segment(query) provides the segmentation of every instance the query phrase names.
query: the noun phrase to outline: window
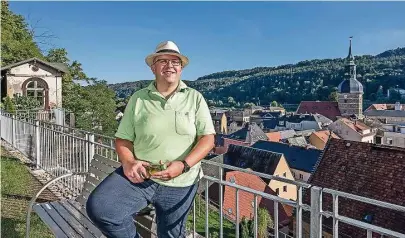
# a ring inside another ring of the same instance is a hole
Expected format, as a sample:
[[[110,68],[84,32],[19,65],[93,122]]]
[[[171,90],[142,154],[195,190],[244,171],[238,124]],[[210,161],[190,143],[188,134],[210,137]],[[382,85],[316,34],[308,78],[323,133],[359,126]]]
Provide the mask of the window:
[[[392,145],[393,141],[392,142],[392,138],[387,138],[387,143],[388,145]]]
[[[287,186],[283,186],[283,192],[287,192]]]
[[[303,174],[299,174],[299,178],[301,179],[305,178],[303,176]]]
[[[284,172],[283,175],[283,177],[286,177],[286,172]]]
[[[44,105],[44,94],[45,88],[42,84],[37,81],[32,81],[28,83],[26,87],[26,96],[29,97],[33,98],[39,101],[41,107],[45,106]]]
[[[277,195],[279,195],[279,188],[277,188],[275,192],[276,192]]]

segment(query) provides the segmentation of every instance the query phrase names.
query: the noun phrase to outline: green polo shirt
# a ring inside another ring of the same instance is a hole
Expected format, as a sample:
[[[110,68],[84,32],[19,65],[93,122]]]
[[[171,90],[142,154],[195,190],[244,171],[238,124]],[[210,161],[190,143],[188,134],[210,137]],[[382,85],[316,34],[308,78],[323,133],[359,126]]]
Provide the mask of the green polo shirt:
[[[183,160],[191,151],[196,144],[197,140],[197,136],[211,134],[215,134],[214,126],[211,117],[208,106],[201,93],[189,87],[181,80],[179,86],[174,94],[167,100],[158,92],[153,82],[146,88],[139,90],[132,95],[127,105],[123,116],[115,136],[133,142],[134,154],[138,159],[157,164],[161,160],[165,162],[179,160]],[[156,179],[154,181],[163,185],[179,187],[190,186],[203,176],[200,162],[192,167],[190,171],[168,181],[164,181]]]

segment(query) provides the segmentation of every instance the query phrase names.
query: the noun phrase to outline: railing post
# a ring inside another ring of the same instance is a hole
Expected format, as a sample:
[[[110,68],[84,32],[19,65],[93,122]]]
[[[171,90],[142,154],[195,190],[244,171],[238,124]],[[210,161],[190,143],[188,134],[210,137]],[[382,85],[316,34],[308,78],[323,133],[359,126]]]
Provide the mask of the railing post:
[[[15,115],[12,115],[12,136],[11,134],[12,140],[12,145],[15,149],[16,147],[16,120],[15,122],[16,118]]]
[[[88,139],[89,147],[89,153],[88,151],[89,156],[89,160],[87,162],[87,170],[86,172],[90,171],[89,170],[90,163],[94,156],[95,152],[94,138],[94,134],[89,134],[89,141]]]
[[[315,186],[311,188],[311,211],[310,218],[311,216],[310,229],[311,238],[321,238],[322,236],[322,216],[321,212],[322,206],[322,189],[319,187]]]
[[[35,147],[36,165],[37,170],[40,166],[40,157],[41,159],[40,152],[40,124],[38,120],[36,120],[35,123]]]
[[[301,186],[298,187],[297,196],[297,207],[296,212],[297,210],[296,217],[296,232],[297,238],[302,238],[302,214],[303,208],[302,210],[303,203],[302,201],[303,187]]]

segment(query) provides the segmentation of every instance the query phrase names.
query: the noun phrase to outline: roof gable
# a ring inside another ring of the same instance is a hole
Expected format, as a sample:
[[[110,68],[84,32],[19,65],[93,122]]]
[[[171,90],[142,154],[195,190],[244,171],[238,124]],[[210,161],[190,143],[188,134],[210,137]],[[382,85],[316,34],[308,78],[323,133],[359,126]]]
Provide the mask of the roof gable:
[[[1,71],[7,70],[24,64],[32,62],[38,62],[54,69],[61,72],[66,73],[68,72],[68,70],[67,66],[62,63],[59,63],[47,62],[38,58],[34,58],[36,57],[22,61],[18,62],[8,65],[1,67]]]
[[[224,163],[233,166],[243,168],[249,168],[254,171],[263,173],[273,175],[279,163],[279,162],[283,155],[279,153],[272,152],[250,147],[234,145],[230,144],[227,152],[224,156]]]
[[[237,131],[229,135],[224,136],[230,139],[240,140],[238,141],[243,141],[250,144],[255,142],[259,140],[267,140],[268,138],[261,128],[255,123],[245,123],[244,127]]]
[[[252,148],[262,149],[263,150],[270,151],[283,154],[290,167],[291,168],[307,172],[312,173],[318,160],[320,156],[322,151],[317,149],[311,148],[307,148],[299,146],[290,145],[282,143],[267,141],[259,141],[252,145]]]

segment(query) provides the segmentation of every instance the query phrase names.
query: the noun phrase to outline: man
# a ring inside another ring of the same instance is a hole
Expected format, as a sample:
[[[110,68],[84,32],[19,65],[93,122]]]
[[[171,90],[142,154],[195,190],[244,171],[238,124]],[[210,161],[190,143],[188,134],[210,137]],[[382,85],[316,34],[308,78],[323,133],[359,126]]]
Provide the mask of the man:
[[[181,54],[176,44],[169,40],[158,45],[154,53],[146,57],[145,61],[155,75],[155,80],[149,86],[134,93],[128,103],[116,134],[116,151],[122,166],[106,178],[90,195],[87,204],[87,212],[90,218],[107,237],[131,238],[138,237],[132,216],[152,202],[156,210],[157,232],[158,238],[174,238],[185,237],[185,226],[187,217],[197,190],[198,181],[202,176],[200,162],[214,146],[214,127],[206,101],[200,93],[186,85],[180,78],[183,69],[188,65],[189,61],[187,57]],[[166,168],[151,175],[148,171],[148,167],[162,162],[166,162]]]

